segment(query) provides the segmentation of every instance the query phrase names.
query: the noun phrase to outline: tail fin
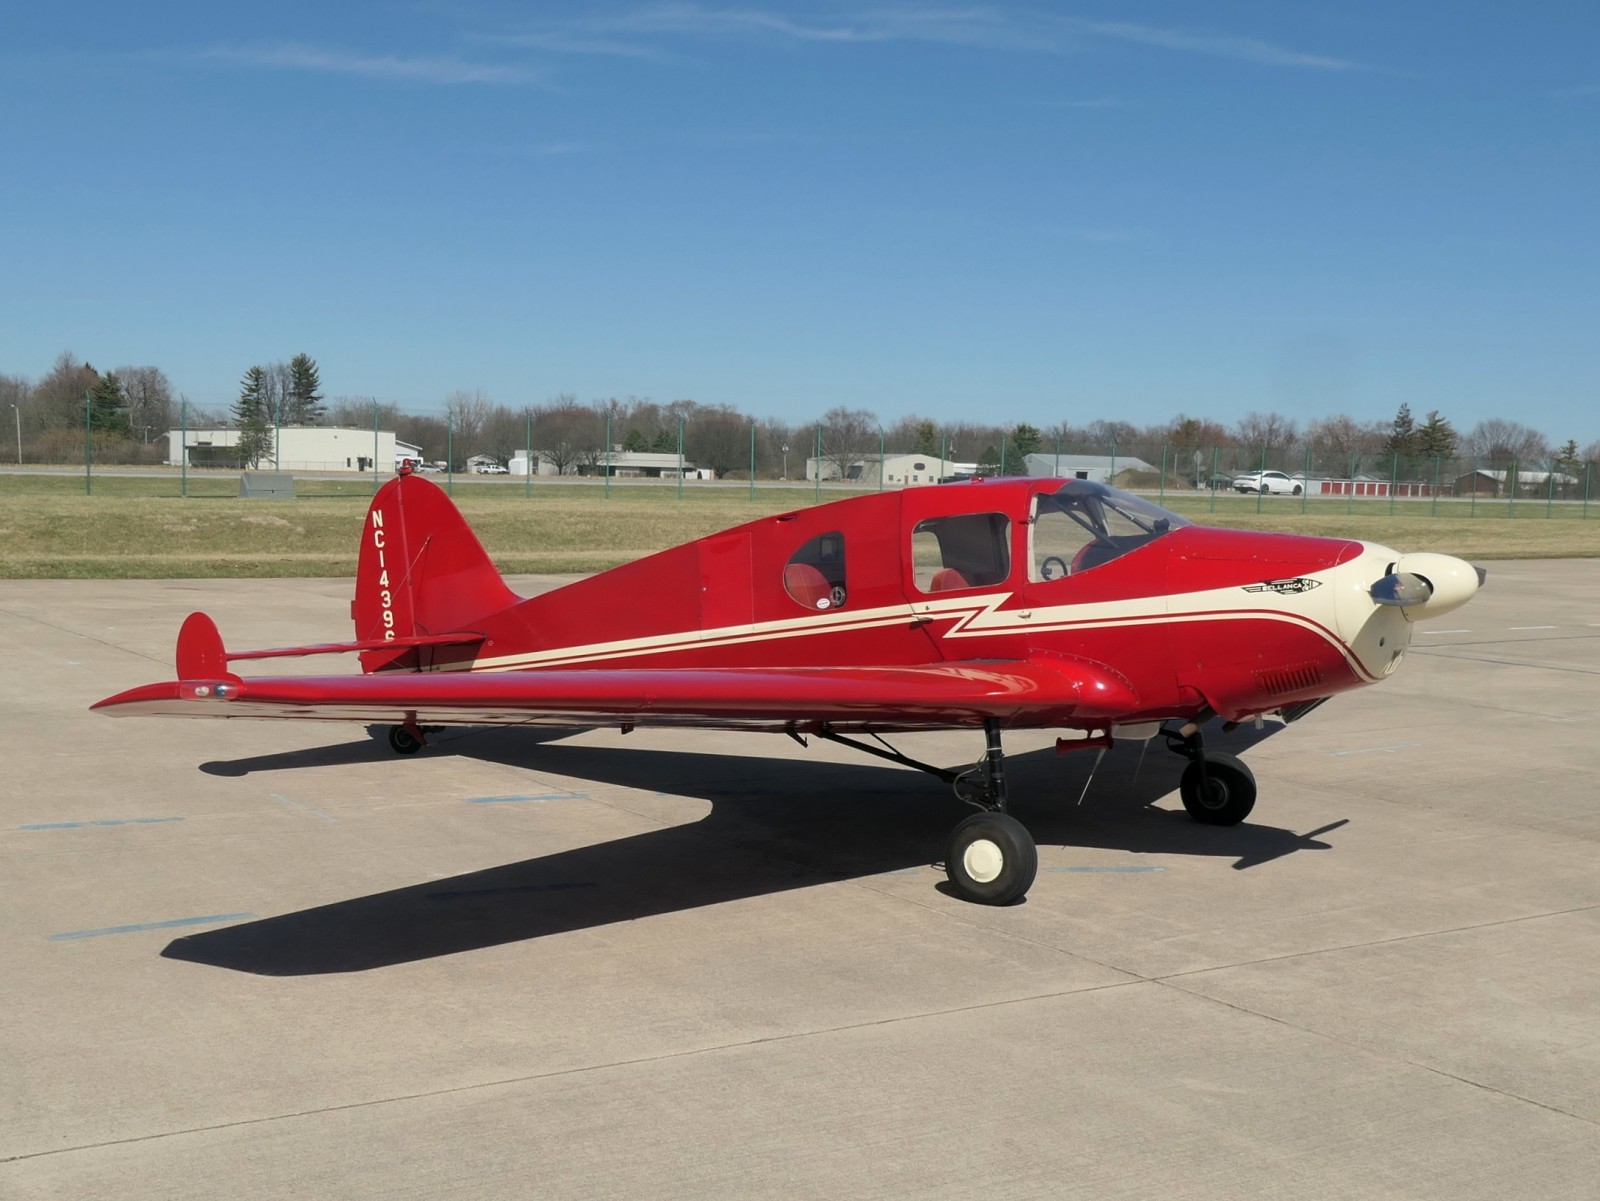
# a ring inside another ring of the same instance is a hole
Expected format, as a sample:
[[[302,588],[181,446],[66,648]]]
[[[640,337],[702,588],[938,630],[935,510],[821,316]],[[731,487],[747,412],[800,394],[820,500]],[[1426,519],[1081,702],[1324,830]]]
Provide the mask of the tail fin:
[[[419,475],[401,475],[385,484],[374,497],[363,525],[352,613],[357,640],[387,640],[458,632],[522,599],[508,588],[469,526],[443,490]],[[364,671],[425,666],[421,658],[436,653],[428,649],[366,651],[361,657]]]

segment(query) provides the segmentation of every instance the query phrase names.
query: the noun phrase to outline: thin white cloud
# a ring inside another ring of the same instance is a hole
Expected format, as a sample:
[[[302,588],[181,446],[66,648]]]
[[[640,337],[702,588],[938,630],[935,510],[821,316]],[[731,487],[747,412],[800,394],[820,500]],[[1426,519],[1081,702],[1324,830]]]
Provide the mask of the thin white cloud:
[[[382,81],[438,85],[541,86],[544,81],[538,73],[523,67],[473,62],[454,57],[408,57],[362,54],[291,43],[248,46],[214,46],[198,52],[194,57],[201,61],[254,69],[343,75]]]
[[[916,41],[1010,51],[1058,54],[1079,50],[1096,41],[1118,41],[1269,66],[1328,71],[1362,70],[1364,65],[1350,60],[1288,48],[1257,38],[1027,12],[1012,13],[997,8],[881,7],[827,17],[800,17],[765,8],[715,7],[693,3],[664,3],[604,14],[595,14],[509,36],[505,40],[558,53],[652,56],[652,40],[664,38],[765,37],[801,42],[863,44]]]
[[[1182,30],[1153,27],[1129,23],[1068,19],[1067,24],[1091,36],[1155,46],[1170,50],[1252,62],[1264,65],[1335,71],[1363,69],[1362,65],[1349,60],[1295,51],[1254,38],[1192,33]]]

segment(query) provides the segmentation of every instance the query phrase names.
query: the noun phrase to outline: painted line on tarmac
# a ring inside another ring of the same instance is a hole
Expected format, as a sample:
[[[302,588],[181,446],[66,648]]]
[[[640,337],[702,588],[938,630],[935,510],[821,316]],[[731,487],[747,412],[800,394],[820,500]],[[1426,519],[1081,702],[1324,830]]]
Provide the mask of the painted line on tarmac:
[[[558,800],[579,799],[587,799],[587,794],[573,793],[552,793],[548,794],[494,796],[467,798],[466,803],[477,804],[541,803]]]
[[[1458,634],[1465,634],[1473,632],[1469,629],[1443,629],[1441,630],[1424,628],[1421,633],[1437,635]]]
[[[180,822],[185,819],[181,817],[144,817],[127,819],[97,819],[76,821],[46,822],[25,824],[16,828],[22,831],[40,831],[97,827],[117,827],[121,826]]]
[[[49,941],[65,941],[205,924],[211,924],[249,919],[255,917],[252,912],[200,916],[60,933],[47,936]]]
[[[1556,629],[1560,627],[1553,625],[1532,625],[1534,626],[1508,627],[1512,631],[1527,631]]]
[[[299,803],[275,792],[270,794],[272,798],[294,809],[309,813],[323,820],[333,824],[339,824],[338,819],[316,808]]]

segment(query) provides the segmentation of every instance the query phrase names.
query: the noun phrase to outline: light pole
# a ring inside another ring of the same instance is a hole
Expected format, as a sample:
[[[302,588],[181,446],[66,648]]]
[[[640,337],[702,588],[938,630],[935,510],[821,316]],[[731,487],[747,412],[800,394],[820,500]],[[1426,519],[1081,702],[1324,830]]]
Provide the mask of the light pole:
[[[782,479],[787,480],[787,454],[789,450],[789,444],[785,443],[780,446],[783,457]]]

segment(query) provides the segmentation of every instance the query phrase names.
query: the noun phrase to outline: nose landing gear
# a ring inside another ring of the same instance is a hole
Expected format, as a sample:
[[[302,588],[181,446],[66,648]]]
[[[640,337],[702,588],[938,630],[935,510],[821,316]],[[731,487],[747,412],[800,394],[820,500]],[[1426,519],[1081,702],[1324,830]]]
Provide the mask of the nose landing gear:
[[[1249,815],[1256,801],[1257,785],[1252,771],[1236,756],[1218,752],[1206,754],[1198,722],[1190,722],[1179,730],[1166,732],[1171,749],[1191,760],[1180,778],[1179,791],[1184,808],[1194,820],[1203,824],[1223,826],[1237,825]]]

